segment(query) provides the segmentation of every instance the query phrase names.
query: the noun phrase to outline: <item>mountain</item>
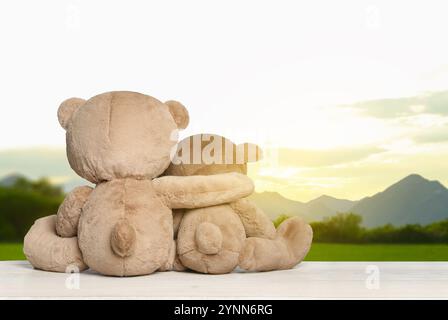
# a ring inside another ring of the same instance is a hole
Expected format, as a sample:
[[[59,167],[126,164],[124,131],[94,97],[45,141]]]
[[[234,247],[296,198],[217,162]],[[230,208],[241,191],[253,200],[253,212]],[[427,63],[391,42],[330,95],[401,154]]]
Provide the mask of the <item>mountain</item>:
[[[275,192],[265,192],[261,193],[253,193],[250,197],[259,207],[263,209],[266,214],[272,219],[275,219],[279,214],[297,215],[305,218],[306,215],[305,204],[301,202],[288,199]]]
[[[319,197],[306,203],[301,202],[288,199],[275,192],[264,192],[262,193],[256,193],[249,197],[273,219],[281,214],[296,215],[303,217],[306,221],[315,221],[322,220],[323,218],[331,216],[339,212],[348,212],[357,203],[354,201],[339,199],[325,195]]]
[[[359,214],[363,217],[363,224],[368,227],[372,227],[390,224],[398,226],[408,224],[420,224],[425,225],[430,223],[448,218],[448,190],[439,181],[430,181],[419,175],[412,174],[389,187],[385,190],[371,197],[364,198],[352,208],[352,212]]]
[[[0,181],[0,186],[3,187],[10,187],[14,185],[19,179],[25,178],[24,176],[20,174],[14,173],[1,178]]]
[[[331,216],[339,212],[347,212],[351,210],[358,201],[355,201],[340,199],[325,195],[324,195],[317,198],[306,203],[306,209],[313,221],[321,220],[326,217]]]

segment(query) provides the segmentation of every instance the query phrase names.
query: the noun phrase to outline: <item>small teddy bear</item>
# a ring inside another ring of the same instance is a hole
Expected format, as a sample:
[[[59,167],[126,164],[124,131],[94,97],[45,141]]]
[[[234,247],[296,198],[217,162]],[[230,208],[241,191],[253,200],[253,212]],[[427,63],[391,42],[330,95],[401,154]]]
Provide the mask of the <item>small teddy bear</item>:
[[[100,94],[87,100],[72,98],[65,101],[59,106],[58,117],[61,126],[66,130],[67,156],[71,167],[80,176],[95,184],[96,188],[84,187],[77,188],[67,195],[56,215],[38,219],[26,235],[24,241],[24,253],[34,267],[43,270],[63,272],[90,268],[104,275],[127,276],[150,274],[173,263],[175,249],[173,245],[173,225],[172,208],[200,208],[235,201],[253,192],[253,182],[244,175],[237,173],[227,173],[211,176],[197,176],[184,177],[166,176],[158,178],[170,164],[171,149],[177,144],[173,131],[187,127],[189,120],[188,112],[183,105],[175,101],[162,102],[150,96],[134,92],[118,91]]]
[[[195,209],[183,210],[174,210],[174,233],[177,240],[177,256],[173,269],[182,270],[184,266],[197,272],[218,274],[231,272],[238,265],[243,269],[251,271],[265,271],[292,268],[304,259],[310,248],[313,234],[310,225],[298,217],[290,218],[283,222],[277,230],[266,214],[247,198],[242,198],[225,204]],[[258,146],[248,143],[237,145],[222,136],[209,134],[199,134],[183,139],[178,145],[178,149],[173,158],[173,162],[168,168],[164,174],[168,176],[178,176],[212,175],[230,173],[247,174],[247,163],[259,160],[261,156],[261,150]]]

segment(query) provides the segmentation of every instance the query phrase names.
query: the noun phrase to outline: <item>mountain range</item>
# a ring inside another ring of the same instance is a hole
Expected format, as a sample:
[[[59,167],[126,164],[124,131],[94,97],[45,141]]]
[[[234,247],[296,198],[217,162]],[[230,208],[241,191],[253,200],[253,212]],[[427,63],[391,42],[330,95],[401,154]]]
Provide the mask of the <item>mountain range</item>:
[[[275,192],[256,193],[251,196],[252,200],[266,212],[272,219],[280,214],[297,215],[308,221],[318,221],[341,212],[353,212],[363,217],[363,225],[367,227],[374,227],[389,224],[397,226],[409,224],[418,224],[425,225],[448,218],[448,189],[439,182],[428,180],[417,174],[412,174],[392,185],[383,191],[372,196],[364,198],[358,201],[339,199],[324,195],[308,202],[301,202],[288,199]]]

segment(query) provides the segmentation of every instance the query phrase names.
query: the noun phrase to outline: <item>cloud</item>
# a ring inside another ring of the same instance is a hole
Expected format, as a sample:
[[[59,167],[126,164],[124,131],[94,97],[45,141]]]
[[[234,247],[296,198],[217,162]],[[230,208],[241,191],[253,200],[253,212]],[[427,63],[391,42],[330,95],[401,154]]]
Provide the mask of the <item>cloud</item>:
[[[278,149],[278,165],[286,167],[316,167],[337,165],[357,161],[362,160],[372,155],[384,152],[386,150],[381,148],[372,146],[363,146],[359,147],[348,148],[348,147],[333,149],[323,150],[291,149],[285,148]]]
[[[446,91],[430,92],[422,95],[410,97],[395,98],[364,101],[351,104],[341,105],[341,107],[358,110],[367,115],[378,118],[394,118],[411,116],[424,113],[425,114],[448,115],[448,90]]]
[[[432,128],[424,131],[417,134],[413,137],[413,140],[417,143],[441,143],[448,142],[448,126],[442,126],[444,127]]]

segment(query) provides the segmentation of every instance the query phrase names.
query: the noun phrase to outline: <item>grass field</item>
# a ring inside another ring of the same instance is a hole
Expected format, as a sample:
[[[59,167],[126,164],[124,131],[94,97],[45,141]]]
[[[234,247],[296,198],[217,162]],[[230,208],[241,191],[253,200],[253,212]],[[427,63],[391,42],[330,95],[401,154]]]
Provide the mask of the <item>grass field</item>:
[[[26,259],[22,251],[22,244],[1,243],[0,244],[0,260],[22,260]]]
[[[430,244],[354,244],[340,244],[314,243],[306,259],[308,261],[448,261],[448,245]]]
[[[448,245],[434,245],[430,244],[412,245],[401,244],[397,245],[375,244],[358,245],[350,244],[338,244],[314,243],[312,248],[306,259],[308,261],[448,261]],[[21,260],[25,258],[22,252],[22,244],[10,244],[0,243],[0,260]]]

